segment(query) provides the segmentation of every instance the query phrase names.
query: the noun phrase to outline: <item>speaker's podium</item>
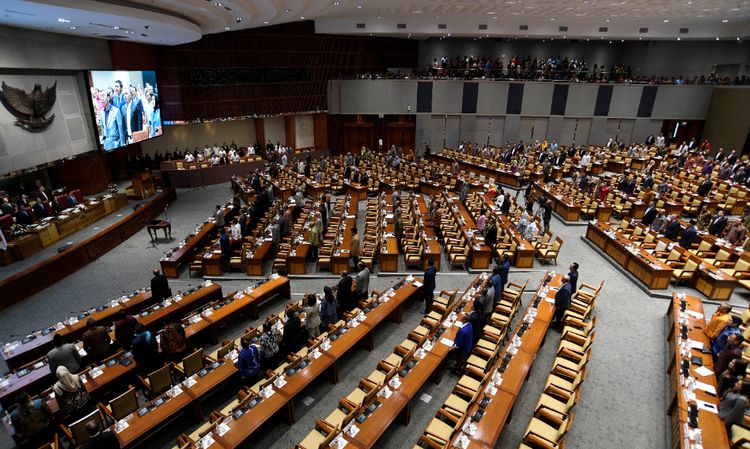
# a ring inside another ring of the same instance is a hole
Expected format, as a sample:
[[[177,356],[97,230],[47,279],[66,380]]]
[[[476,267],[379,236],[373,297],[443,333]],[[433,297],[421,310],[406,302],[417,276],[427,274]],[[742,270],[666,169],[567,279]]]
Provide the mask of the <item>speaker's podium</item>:
[[[155,193],[154,183],[150,172],[146,171],[135,174],[132,180],[132,185],[127,188],[126,191],[129,198],[145,199]]]

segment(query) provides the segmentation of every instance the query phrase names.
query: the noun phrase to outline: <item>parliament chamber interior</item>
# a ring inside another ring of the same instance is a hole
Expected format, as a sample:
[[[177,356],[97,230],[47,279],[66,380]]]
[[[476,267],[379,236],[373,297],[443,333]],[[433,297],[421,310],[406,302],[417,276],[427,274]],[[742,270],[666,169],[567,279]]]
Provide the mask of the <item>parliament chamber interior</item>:
[[[114,2],[5,0],[0,18],[0,343],[0,448],[359,449],[750,448],[750,254],[750,59],[750,1],[540,1],[255,0]]]

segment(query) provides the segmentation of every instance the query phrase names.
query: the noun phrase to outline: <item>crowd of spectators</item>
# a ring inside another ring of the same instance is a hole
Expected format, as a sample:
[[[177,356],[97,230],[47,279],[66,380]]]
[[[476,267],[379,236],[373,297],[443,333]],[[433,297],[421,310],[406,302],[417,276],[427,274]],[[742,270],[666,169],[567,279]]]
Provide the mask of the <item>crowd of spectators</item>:
[[[596,63],[590,65],[585,58],[578,59],[558,56],[539,58],[513,56],[506,64],[499,58],[464,56],[436,58],[422,70],[360,74],[356,78],[367,79],[472,79],[476,78],[501,80],[556,81],[602,83],[665,84],[684,85],[688,84],[709,85],[742,85],[750,84],[750,79],[746,76],[731,78],[713,74],[688,77],[679,76],[665,77],[638,75],[634,73],[630,65],[622,64],[613,64],[609,67]]]

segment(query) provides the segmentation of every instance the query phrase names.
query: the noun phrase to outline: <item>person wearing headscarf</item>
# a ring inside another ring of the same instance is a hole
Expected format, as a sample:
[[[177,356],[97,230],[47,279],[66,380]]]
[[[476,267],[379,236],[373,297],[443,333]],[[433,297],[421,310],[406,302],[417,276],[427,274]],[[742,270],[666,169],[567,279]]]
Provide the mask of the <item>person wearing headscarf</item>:
[[[70,416],[83,409],[88,405],[90,398],[83,384],[79,375],[73,374],[69,371],[67,367],[61,365],[57,367],[56,374],[58,380],[52,388],[63,416]]]

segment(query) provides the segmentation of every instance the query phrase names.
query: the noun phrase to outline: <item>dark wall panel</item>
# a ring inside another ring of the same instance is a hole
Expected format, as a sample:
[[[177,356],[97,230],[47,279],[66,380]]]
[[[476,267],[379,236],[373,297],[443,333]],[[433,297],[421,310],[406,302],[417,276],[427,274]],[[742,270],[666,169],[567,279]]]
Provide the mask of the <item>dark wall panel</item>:
[[[565,115],[566,106],[568,97],[569,88],[569,84],[555,84],[553,94],[551,106],[550,111],[550,115]]]
[[[506,109],[506,114],[520,114],[522,109],[523,98],[524,84],[516,83],[511,83],[509,86],[507,106]]]
[[[594,116],[608,116],[613,90],[613,86],[599,86],[594,112]]]
[[[479,87],[478,83],[473,83],[465,82],[463,85],[462,113],[468,113],[473,114],[477,112],[478,88]]]
[[[647,86],[643,88],[641,96],[638,110],[637,117],[651,117],[656,97],[658,90],[658,86]]]
[[[432,104],[433,82],[419,82],[417,90],[417,113],[430,113],[432,110]]]

